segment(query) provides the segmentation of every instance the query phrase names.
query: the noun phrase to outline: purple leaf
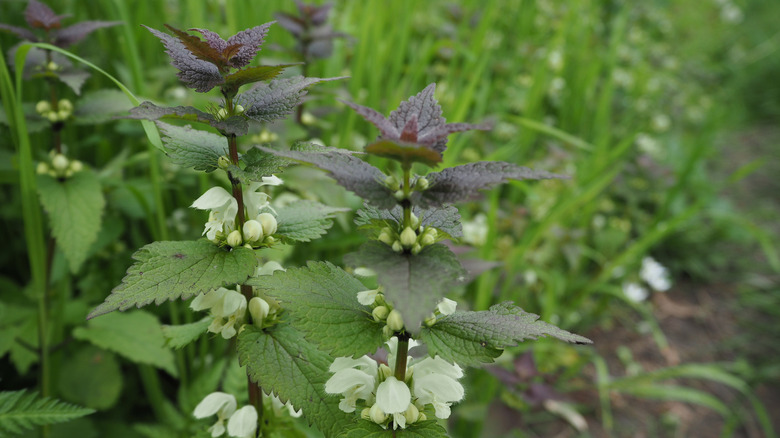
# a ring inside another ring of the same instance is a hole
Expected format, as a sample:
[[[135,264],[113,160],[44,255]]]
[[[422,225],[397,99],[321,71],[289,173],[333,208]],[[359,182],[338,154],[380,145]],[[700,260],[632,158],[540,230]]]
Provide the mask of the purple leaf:
[[[354,110],[365,119],[376,126],[379,130],[382,137],[389,139],[400,139],[400,131],[386,118],[382,114],[371,108],[349,102],[343,101],[342,102]]]
[[[138,106],[130,110],[129,118],[133,119],[152,120],[158,120],[164,118],[198,122],[210,125],[225,135],[231,135],[241,136],[246,135],[248,128],[248,123],[242,116],[233,116],[223,120],[217,120],[212,114],[206,113],[190,106],[165,107],[161,107],[147,101]]]
[[[114,21],[84,21],[59,30],[52,32],[53,38],[52,44],[56,46],[64,48],[80,41],[86,37],[90,33],[98,29],[108,27],[119,25],[122,22]]]
[[[429,173],[426,177],[429,182],[428,190],[412,193],[412,203],[423,208],[428,208],[463,201],[473,200],[479,196],[479,191],[484,190],[512,179],[516,180],[533,179],[568,179],[568,176],[550,173],[545,171],[538,171],[504,162],[492,162],[482,161],[445,169],[440,172]]]
[[[36,0],[30,0],[25,11],[25,19],[31,27],[47,29],[59,28],[61,19],[69,17],[71,14],[57,15],[46,5]]]
[[[224,40],[216,33],[207,29],[195,28],[191,28],[190,31],[196,31],[202,34],[205,38],[208,45],[213,49],[218,52],[223,53],[228,46],[228,43]]]
[[[304,25],[303,21],[299,18],[289,14],[282,12],[278,12],[273,15],[279,25],[297,37],[301,36],[304,31]]]
[[[282,118],[294,111],[295,107],[301,103],[301,99],[307,93],[307,88],[316,83],[341,79],[341,77],[329,78],[305,78],[301,76],[287,78],[275,79],[267,83],[263,82],[256,84],[253,88],[239,96],[236,102],[245,108],[244,115],[259,122],[267,122]]]
[[[440,126],[445,124],[445,119],[441,116],[442,110],[434,96],[436,83],[432,83],[416,95],[401,103],[397,109],[390,113],[389,120],[396,128],[400,133],[412,117],[416,117],[418,128],[417,137],[421,138],[434,131]]]
[[[28,41],[34,42],[38,42],[39,38],[31,31],[27,29],[2,23],[0,23],[0,30],[5,30],[18,36],[18,37]]]
[[[224,79],[216,65],[198,58],[177,38],[146,26],[143,26],[162,41],[167,50],[166,53],[170,56],[172,60],[171,64],[181,71],[177,75],[187,86],[194,89],[199,92],[206,92],[218,85],[224,83]]]
[[[248,65],[251,60],[255,57],[262,44],[270,26],[276,22],[272,21],[261,25],[244,30],[229,38],[227,41],[228,46],[239,43],[240,47],[235,55],[229,59],[229,63],[232,67],[239,68]]]
[[[353,155],[349,151],[333,148],[328,148],[318,152],[288,151],[281,151],[263,147],[259,148],[264,151],[279,156],[314,165],[329,172],[334,179],[342,186],[360,196],[373,205],[383,209],[393,208],[397,203],[393,191],[383,183],[387,176],[378,169],[370,164]]]

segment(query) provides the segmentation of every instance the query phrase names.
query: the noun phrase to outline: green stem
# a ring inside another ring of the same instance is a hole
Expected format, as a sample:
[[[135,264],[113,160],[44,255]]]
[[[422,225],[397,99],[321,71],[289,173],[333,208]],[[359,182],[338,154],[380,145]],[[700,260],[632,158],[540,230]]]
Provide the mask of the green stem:
[[[142,385],[146,394],[146,398],[159,422],[165,424],[169,424],[164,404],[165,400],[156,370],[151,365],[139,365],[138,367]]]
[[[408,335],[402,334],[398,334],[398,341],[396,359],[394,374],[395,378],[399,381],[403,382],[406,378],[407,360],[408,355],[409,339]]]

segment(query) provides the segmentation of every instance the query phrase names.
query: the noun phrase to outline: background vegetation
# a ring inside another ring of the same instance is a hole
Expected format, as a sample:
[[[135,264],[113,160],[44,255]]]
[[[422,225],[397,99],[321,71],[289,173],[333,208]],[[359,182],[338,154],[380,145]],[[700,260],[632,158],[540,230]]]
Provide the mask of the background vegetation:
[[[460,209],[469,226],[461,245],[475,272],[485,271],[460,293],[474,310],[508,299],[567,330],[588,335],[596,346],[581,348],[544,340],[507,352],[496,365],[468,372],[467,401],[456,407],[448,428],[453,436],[627,436],[771,436],[778,427],[768,415],[780,409],[777,393],[780,262],[776,249],[780,98],[780,35],[772,18],[780,15],[780,4],[758,0],[666,1],[636,2],[613,0],[551,1],[337,1],[328,22],[346,37],[336,39],[332,55],[297,68],[314,77],[350,76],[348,80],[317,86],[299,124],[293,121],[257,128],[252,141],[280,144],[316,139],[327,145],[358,150],[378,133],[335,98],[387,111],[433,81],[448,122],[491,120],[494,130],[454,136],[444,167],[478,159],[503,160],[573,176],[570,181],[514,182]],[[174,370],[162,370],[140,359],[118,355],[89,341],[84,316],[120,282],[135,249],[154,240],[196,239],[201,233],[204,213],[186,207],[213,183],[212,177],[177,168],[149,144],[138,121],[108,119],[100,125],[71,124],[62,134],[69,155],[96,169],[106,200],[99,236],[83,266],[73,273],[59,250],[53,253],[49,279],[52,301],[49,321],[52,379],[47,395],[99,410],[96,414],[51,428],[52,436],[163,436],[159,425],[191,421],[190,379],[202,366],[199,346],[176,351]],[[70,50],[106,70],[141,98],[168,105],[208,106],[218,96],[184,93],[158,39],[141,27],[209,28],[225,36],[270,20],[277,11],[295,12],[293,1],[102,1],[84,2],[63,0],[49,4],[59,13],[72,13],[72,20],[117,20],[123,24],[98,31]],[[22,211],[20,156],[5,123],[0,136],[0,213],[3,222],[0,285],[0,390],[39,388],[38,311],[30,263],[47,248],[33,248],[24,233],[35,225]],[[341,263],[341,256],[363,242],[348,214],[323,239],[272,255],[292,266],[311,259]],[[291,194],[336,206],[359,207],[359,201],[313,168],[298,168],[282,175]],[[34,162],[45,160],[50,147],[50,132],[31,107],[49,94],[40,80],[29,80],[22,89],[23,100],[31,104],[28,125]],[[647,256],[669,269],[673,288],[637,301],[625,293],[625,284],[640,281],[640,267]],[[276,24],[261,55],[263,64],[298,62],[293,36]],[[79,97],[61,86],[76,108],[100,90],[118,90],[105,76],[93,70]],[[22,26],[25,1],[0,2],[2,22]],[[180,302],[154,310],[162,324],[191,321]],[[119,91],[106,111],[133,106]],[[11,34],[0,34],[4,53],[19,41]]]

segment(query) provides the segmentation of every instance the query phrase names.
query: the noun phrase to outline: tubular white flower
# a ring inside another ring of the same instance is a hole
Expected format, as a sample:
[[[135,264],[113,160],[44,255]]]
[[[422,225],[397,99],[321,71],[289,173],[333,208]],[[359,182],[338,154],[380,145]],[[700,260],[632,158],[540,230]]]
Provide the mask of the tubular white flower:
[[[456,364],[451,364],[438,356],[434,358],[428,357],[415,364],[412,388],[417,401],[423,405],[432,404],[438,418],[445,419],[450,416],[450,405],[463,399],[464,395],[464,388],[457,380],[463,376],[463,370]]]
[[[268,261],[263,265],[258,267],[255,272],[254,276],[272,275],[276,270],[287,271],[281,264],[275,261]]]
[[[277,221],[275,217],[269,213],[262,213],[256,216],[256,220],[261,224],[263,229],[264,235],[268,236],[276,233],[277,229]]]
[[[248,219],[255,219],[260,214],[260,210],[266,207],[271,208],[268,201],[269,197],[266,193],[258,192],[257,191],[260,187],[268,185],[273,186],[281,185],[284,182],[279,178],[275,176],[271,176],[269,177],[263,177],[261,181],[254,181],[244,186],[243,193],[243,198],[247,213]],[[272,234],[266,230],[264,234]],[[265,223],[264,226],[265,231]]]
[[[211,210],[209,221],[205,224],[205,228],[203,234],[210,240],[215,241],[217,232],[228,234],[235,226],[235,218],[238,211],[237,202],[233,196],[222,187],[213,187],[207,191],[200,197],[194,201],[191,207],[202,210]]]
[[[374,305],[378,291],[378,289],[374,289],[372,290],[368,290],[362,291],[357,293],[357,299],[359,303],[367,306]]]
[[[270,311],[270,306],[266,301],[259,297],[252,297],[248,304],[248,310],[252,316],[253,322],[256,326],[261,327],[263,321],[268,315]]]
[[[234,396],[221,392],[215,392],[206,396],[196,407],[193,413],[194,417],[199,419],[209,417],[216,414],[218,418],[217,422],[208,429],[213,438],[223,435],[225,431],[224,421],[236,411],[237,403]]]
[[[330,394],[341,394],[345,397],[340,402],[339,407],[342,411],[350,413],[355,411],[356,407],[356,402],[359,398],[370,402],[373,396],[374,386],[376,381],[377,369],[377,363],[366,355],[358,359],[346,358],[347,357],[336,358],[328,369],[335,374],[326,382],[325,391]]]
[[[387,415],[393,414],[394,428],[397,427],[405,428],[406,420],[404,414],[411,402],[411,393],[408,386],[404,382],[397,380],[394,376],[390,376],[383,382],[378,385],[376,392],[376,405]]]
[[[229,339],[237,334],[235,324],[243,322],[247,309],[247,302],[245,297],[240,293],[234,290],[229,290],[224,288],[220,288],[194,298],[190,306],[194,310],[205,310],[210,309],[211,316],[215,318],[208,327],[208,331],[214,333],[220,333],[224,339]]]
[[[450,315],[456,311],[457,302],[446,298],[443,298],[441,302],[437,306],[437,308],[442,315]]]
[[[227,426],[228,435],[232,437],[245,438],[254,438],[257,427],[258,415],[256,410],[252,405],[247,405],[238,410],[230,416]]]
[[[651,286],[654,290],[663,292],[671,288],[671,282],[668,271],[667,269],[651,257],[645,257],[642,261],[642,265],[640,271],[640,277]]]
[[[263,238],[264,233],[264,229],[260,222],[256,220],[252,219],[245,222],[242,231],[243,236],[245,241],[250,242],[254,242],[259,240]]]

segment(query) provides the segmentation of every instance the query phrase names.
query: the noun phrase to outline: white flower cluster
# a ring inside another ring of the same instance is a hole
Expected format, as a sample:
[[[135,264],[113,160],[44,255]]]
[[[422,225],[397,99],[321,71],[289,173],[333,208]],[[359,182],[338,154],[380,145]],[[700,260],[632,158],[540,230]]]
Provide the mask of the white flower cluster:
[[[209,310],[213,320],[207,330],[212,333],[219,333],[225,339],[229,339],[237,334],[237,328],[245,322],[247,309],[252,317],[252,323],[261,329],[267,319],[275,317],[277,310],[276,306],[272,307],[265,299],[254,295],[247,303],[246,297],[238,291],[221,287],[204,294],[199,295],[192,300],[190,307],[196,311]],[[275,270],[284,270],[277,262],[269,261],[255,271],[255,276],[264,275],[272,275]]]
[[[376,322],[385,322],[384,335],[388,338],[392,337],[394,333],[401,332],[404,328],[404,322],[401,313],[385,300],[384,295],[380,289],[366,290],[357,293],[357,299],[360,304],[372,307],[372,316]],[[429,315],[424,321],[427,326],[432,326],[436,321],[437,315],[448,315],[455,312],[457,304],[455,301],[445,298],[437,305],[436,311]]]
[[[62,99],[57,102],[56,109],[49,101],[43,100],[38,102],[35,107],[37,113],[42,117],[47,119],[52,123],[62,122],[69,118],[73,113],[73,104],[67,99]]]
[[[216,243],[224,240],[231,248],[247,244],[251,246],[263,242],[272,243],[273,239],[272,234],[276,233],[277,225],[276,218],[271,213],[261,213],[262,209],[273,210],[268,203],[268,194],[256,191],[263,186],[275,186],[280,185],[284,182],[276,176],[263,177],[261,182],[253,182],[244,186],[243,197],[246,213],[246,221],[241,231],[236,228],[236,216],[238,212],[238,205],[236,199],[228,191],[221,187],[213,187],[207,191],[190,206],[202,210],[211,210],[208,221],[205,225],[203,234],[210,240]]]
[[[396,252],[408,251],[415,255],[420,253],[422,249],[437,242],[440,238],[437,229],[431,226],[425,227],[421,225],[421,221],[416,215],[411,214],[411,226],[404,228],[400,233],[389,227],[384,227],[378,236],[378,240],[388,245]],[[416,181],[417,187],[424,178],[421,178]]]
[[[257,428],[258,414],[255,408],[250,405],[245,406],[237,410],[237,401],[233,395],[221,392],[215,392],[206,396],[196,407],[193,413],[194,417],[200,419],[212,416],[217,414],[218,420],[208,430],[213,438],[221,436],[227,431],[229,437],[247,438],[254,437]],[[227,420],[227,429],[225,426],[225,420]]]
[[[664,292],[670,289],[672,284],[668,270],[662,265],[652,258],[648,256],[642,260],[639,276],[650,288],[656,291]],[[648,289],[636,282],[630,282],[623,285],[623,291],[627,298],[635,302],[640,302],[645,300],[649,295]]]
[[[404,428],[409,424],[428,419],[423,411],[428,404],[434,407],[436,418],[445,419],[449,417],[451,404],[464,398],[464,388],[458,381],[463,375],[462,369],[456,364],[451,364],[440,357],[417,359],[407,357],[407,367],[404,381],[400,381],[392,374],[395,368],[398,340],[395,336],[388,343],[388,364],[379,364],[367,355],[357,359],[345,357],[335,359],[329,370],[335,374],[325,384],[326,393],[343,395],[339,407],[343,412],[355,412],[359,400],[363,400],[361,417],[387,428],[392,423],[393,429]],[[418,345],[414,340],[409,340],[409,346]]]

